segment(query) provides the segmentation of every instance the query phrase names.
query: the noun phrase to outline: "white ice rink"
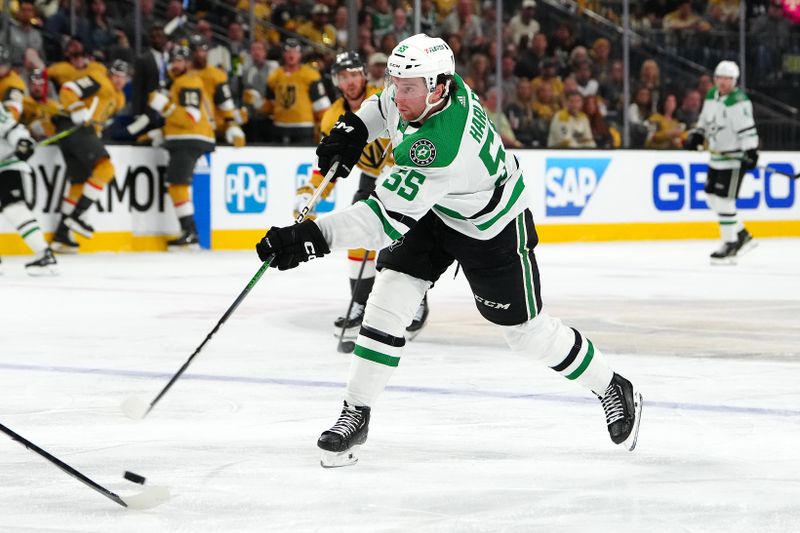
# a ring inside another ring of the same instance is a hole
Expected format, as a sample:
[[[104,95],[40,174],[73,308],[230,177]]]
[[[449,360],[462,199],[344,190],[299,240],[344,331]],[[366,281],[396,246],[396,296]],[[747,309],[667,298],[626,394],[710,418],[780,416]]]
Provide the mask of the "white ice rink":
[[[800,532],[800,239],[761,239],[759,247],[734,267],[711,267],[706,260],[716,241],[540,245],[538,253],[546,309],[591,337],[615,369],[638,384],[645,401],[638,448],[630,454],[609,441],[600,402],[570,382],[505,348],[498,331],[479,317],[462,274],[453,281],[453,268],[431,292],[429,326],[408,347],[390,385],[374,409],[369,440],[353,468],[320,469],[316,440],[338,417],[350,357],[337,353],[330,322],[344,311],[349,295],[343,254],[286,273],[270,270],[147,419],[136,423],[121,415],[119,403],[133,393],[151,399],[200,343],[260,266],[254,253],[102,254],[62,258],[59,279],[29,279],[22,271],[23,257],[3,257],[4,275],[0,276],[0,422],[119,494],[132,494],[138,487],[121,478],[126,469],[146,476],[149,483],[170,485],[174,497],[156,509],[137,513],[117,506],[0,434],[0,532],[376,532],[381,531],[484,532]]]

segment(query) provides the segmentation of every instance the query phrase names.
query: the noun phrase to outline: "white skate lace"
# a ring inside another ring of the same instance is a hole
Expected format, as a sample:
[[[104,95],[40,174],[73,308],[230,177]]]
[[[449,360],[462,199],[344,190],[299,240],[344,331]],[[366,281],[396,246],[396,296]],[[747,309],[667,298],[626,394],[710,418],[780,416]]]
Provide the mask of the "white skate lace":
[[[601,397],[601,403],[606,414],[607,426],[619,420],[624,419],[625,415],[622,400],[619,396],[618,392],[613,383],[608,386],[602,399]]]
[[[337,434],[343,437],[347,437],[351,434],[356,431],[362,420],[361,413],[356,410],[345,407],[336,423],[329,431]]]
[[[364,312],[365,305],[357,302],[354,302],[350,313],[347,320],[355,320],[362,316]]]

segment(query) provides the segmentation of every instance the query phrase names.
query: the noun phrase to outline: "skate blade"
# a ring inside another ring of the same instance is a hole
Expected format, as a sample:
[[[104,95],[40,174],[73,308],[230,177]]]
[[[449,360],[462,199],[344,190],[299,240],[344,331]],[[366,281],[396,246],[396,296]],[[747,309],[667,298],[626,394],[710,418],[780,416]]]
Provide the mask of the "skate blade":
[[[355,340],[357,337],[361,327],[360,323],[359,325],[350,328],[346,328],[342,337],[343,340]],[[342,333],[342,327],[334,327],[334,337],[339,338]]]
[[[758,246],[758,242],[754,240],[752,240],[747,243],[737,252],[737,256],[740,256],[745,254],[751,251]]]
[[[199,252],[200,248],[199,244],[190,244],[186,245],[167,245],[167,251],[173,253],[190,253]]]
[[[56,241],[50,242],[50,247],[53,252],[59,254],[77,254],[80,248],[59,243]]]
[[[357,452],[360,447],[358,444],[342,452],[333,452],[325,450],[321,450],[321,456],[320,465],[324,468],[336,468],[354,465],[358,462]]]
[[[733,266],[737,265],[736,257],[730,257],[728,258],[711,258],[710,261],[711,265],[720,266]]]
[[[635,449],[637,442],[643,404],[643,399],[640,393],[636,392],[634,395],[634,400],[635,422],[630,434],[626,440],[621,443],[628,451],[632,451]]]
[[[93,235],[93,231],[89,231],[79,224],[68,218],[63,222],[67,227],[75,233],[84,237],[87,239],[91,239]]]
[[[424,328],[424,324],[423,327],[421,327],[415,330],[410,330],[406,329],[405,335],[405,339],[408,341],[412,341],[421,333]]]
[[[26,267],[26,272],[29,276],[34,277],[50,277],[59,275],[59,270],[53,267],[49,266],[47,267]]]

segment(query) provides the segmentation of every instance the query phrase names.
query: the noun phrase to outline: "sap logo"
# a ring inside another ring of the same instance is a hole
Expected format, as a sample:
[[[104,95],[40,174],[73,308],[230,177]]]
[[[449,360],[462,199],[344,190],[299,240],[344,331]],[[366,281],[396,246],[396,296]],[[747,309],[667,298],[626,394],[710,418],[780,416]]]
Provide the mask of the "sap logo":
[[[296,186],[296,189],[301,187],[309,182],[313,173],[315,166],[309,163],[301,163],[297,169],[295,182]],[[330,212],[334,209],[336,202],[336,188],[334,187],[327,198],[321,198],[316,205],[315,209],[313,209],[317,214]]]
[[[228,165],[225,174],[225,200],[228,213],[261,213],[265,211],[267,204],[267,172],[264,164],[254,163],[233,163]]]
[[[483,298],[477,295],[474,295],[475,300],[480,303],[488,307],[496,309],[501,309],[508,310],[512,304],[508,303],[499,303],[490,301]]]
[[[662,163],[653,168],[652,181],[652,198],[654,206],[661,211],[677,211],[686,208],[693,210],[709,209],[705,200],[704,188],[709,166],[705,163],[693,163],[688,165],[688,171],[679,163]],[[771,171],[770,168],[794,176],[794,167],[788,163],[770,163],[767,169],[757,169],[747,172],[743,178],[739,196],[736,204],[738,209],[755,209],[763,202],[766,207],[778,209],[793,207],[795,199],[795,181],[780,174]]]
[[[547,158],[546,163],[546,171],[545,178],[546,196],[545,203],[547,216],[579,216],[596,190],[610,162],[610,158],[583,159],[571,158]]]

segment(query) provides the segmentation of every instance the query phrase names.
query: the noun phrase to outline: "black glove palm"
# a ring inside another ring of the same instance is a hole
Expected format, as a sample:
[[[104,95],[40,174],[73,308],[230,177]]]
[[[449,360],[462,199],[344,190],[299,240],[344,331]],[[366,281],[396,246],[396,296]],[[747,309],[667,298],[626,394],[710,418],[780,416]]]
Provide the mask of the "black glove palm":
[[[312,221],[308,221],[285,227],[271,227],[266,234],[256,246],[256,250],[260,259],[265,262],[273,253],[275,257],[270,264],[270,267],[277,267],[280,271],[295,268],[301,263],[330,253],[329,247],[317,225]]]
[[[34,151],[34,143],[29,139],[22,139],[18,141],[14,154],[15,157],[21,161],[26,161],[33,155]]]
[[[756,168],[759,156],[759,155],[756,149],[750,149],[745,152],[745,155],[742,161],[742,169],[746,171]]]
[[[366,126],[358,116],[349,111],[341,116],[328,135],[321,141],[316,150],[320,171],[324,176],[329,171],[335,157],[340,157],[340,163],[334,178],[347,177],[354,166],[360,158],[363,150],[367,143],[368,133]]]
[[[686,140],[684,144],[684,148],[691,151],[696,151],[703,143],[705,139],[702,131],[696,130],[691,130],[688,135]]]

